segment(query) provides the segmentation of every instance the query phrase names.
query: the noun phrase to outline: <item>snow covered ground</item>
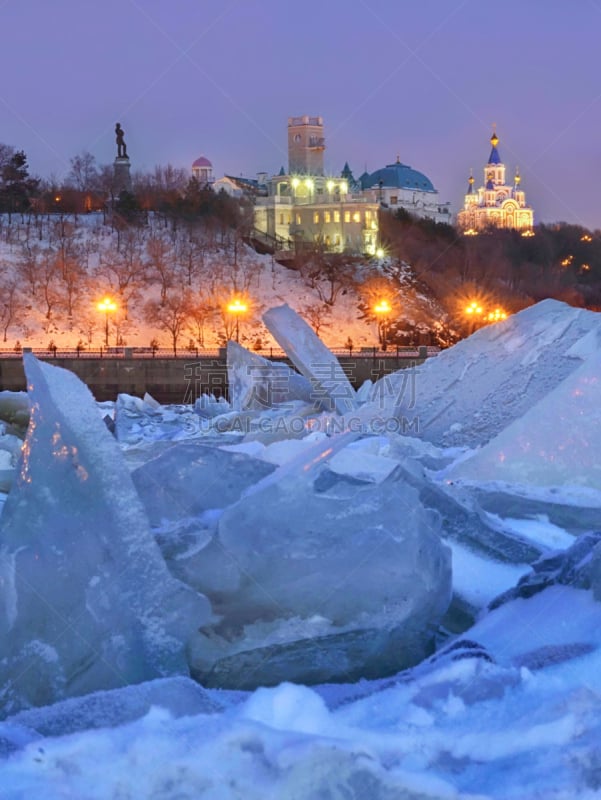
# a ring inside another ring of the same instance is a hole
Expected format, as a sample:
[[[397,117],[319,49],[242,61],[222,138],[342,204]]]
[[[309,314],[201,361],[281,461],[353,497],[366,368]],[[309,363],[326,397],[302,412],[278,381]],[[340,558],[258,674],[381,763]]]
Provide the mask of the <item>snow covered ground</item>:
[[[402,376],[359,392],[344,409],[335,385],[319,385],[317,405],[301,398],[265,409],[253,407],[251,385],[257,362],[238,347],[230,352],[239,401],[234,408],[207,401],[192,409],[121,397],[114,407],[117,446],[99,422],[111,407],[105,403],[91,419],[92,400],[54,368],[30,365],[33,412],[22,461],[16,460],[24,419],[18,396],[0,397],[4,481],[18,472],[0,523],[0,620],[3,720],[0,724],[0,798],[112,799],[431,800],[435,798],[557,800],[601,797],[601,494],[596,456],[601,447],[599,316],[548,300],[472,337],[427,363],[417,377],[415,398],[399,392]],[[303,330],[292,327],[287,349],[311,383],[311,347]],[[398,419],[409,406],[425,423],[409,437],[372,422]],[[97,663],[119,656],[135,677],[115,682]],[[37,675],[26,662],[28,652],[45,671],[45,694],[36,700]],[[119,611],[120,595],[127,598],[133,580],[145,599]],[[282,371],[261,372],[261,386],[282,389]],[[52,620],[59,596],[63,627],[51,631],[42,619]],[[190,669],[200,682],[189,679],[179,665],[183,640]],[[145,552],[150,569],[127,573]],[[188,620],[202,619],[200,632],[184,633]],[[134,651],[138,631],[141,662],[122,656]],[[182,618],[174,629],[173,610],[180,596]],[[157,579],[166,564],[171,576]]]

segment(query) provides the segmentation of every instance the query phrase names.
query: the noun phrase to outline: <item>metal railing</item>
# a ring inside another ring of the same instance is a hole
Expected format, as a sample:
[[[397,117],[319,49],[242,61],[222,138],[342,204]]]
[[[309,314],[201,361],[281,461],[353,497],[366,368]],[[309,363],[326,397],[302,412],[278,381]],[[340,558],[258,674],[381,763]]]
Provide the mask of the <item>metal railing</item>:
[[[94,349],[62,349],[50,350],[42,348],[24,348],[23,352],[31,352],[37,357],[45,360],[62,359],[174,359],[182,360],[204,359],[226,360],[226,348],[215,348],[211,349],[199,348],[192,350],[184,347],[175,354],[172,349],[164,348],[129,347],[125,346]],[[330,352],[338,357],[360,359],[418,359],[436,356],[440,351],[440,347],[430,346],[410,346],[388,347],[385,351],[378,346],[373,347],[349,348],[339,347],[331,348]],[[270,359],[287,359],[286,352],[278,348],[270,347],[251,351],[258,355]],[[20,359],[24,353],[11,349],[0,349],[0,359]]]

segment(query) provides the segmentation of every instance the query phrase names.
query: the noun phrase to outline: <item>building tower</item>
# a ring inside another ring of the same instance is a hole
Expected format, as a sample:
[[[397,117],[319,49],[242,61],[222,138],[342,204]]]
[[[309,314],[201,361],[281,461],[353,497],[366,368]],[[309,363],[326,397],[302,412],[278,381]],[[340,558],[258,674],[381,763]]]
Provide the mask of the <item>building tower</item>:
[[[499,138],[494,130],[490,140],[491,148],[488,161],[484,168],[484,185],[474,192],[474,179],[470,173],[468,190],[465,196],[463,209],[458,213],[457,220],[459,227],[470,233],[492,226],[531,232],[533,225],[533,209],[526,205],[525,193],[521,188],[521,178],[517,169],[513,185],[506,185],[505,167],[498,151]]]
[[[306,115],[301,117],[288,117],[288,144],[289,174],[302,174],[320,176],[324,175],[324,161],[325,139],[323,135],[323,117],[311,117]]]
[[[203,187],[211,186],[214,181],[212,164],[209,159],[204,156],[201,156],[195,160],[192,165],[192,172],[193,176],[199,183]]]

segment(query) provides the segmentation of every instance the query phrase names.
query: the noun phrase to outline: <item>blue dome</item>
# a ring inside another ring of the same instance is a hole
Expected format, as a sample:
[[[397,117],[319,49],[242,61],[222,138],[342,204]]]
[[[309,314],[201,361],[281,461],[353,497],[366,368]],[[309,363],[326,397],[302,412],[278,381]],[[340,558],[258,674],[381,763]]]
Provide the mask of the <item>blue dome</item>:
[[[360,179],[362,189],[378,188],[382,180],[382,187],[392,187],[402,189],[416,190],[435,193],[436,191],[430,179],[422,173],[411,168],[410,166],[398,162],[393,164],[389,165],[370,174],[365,173]]]

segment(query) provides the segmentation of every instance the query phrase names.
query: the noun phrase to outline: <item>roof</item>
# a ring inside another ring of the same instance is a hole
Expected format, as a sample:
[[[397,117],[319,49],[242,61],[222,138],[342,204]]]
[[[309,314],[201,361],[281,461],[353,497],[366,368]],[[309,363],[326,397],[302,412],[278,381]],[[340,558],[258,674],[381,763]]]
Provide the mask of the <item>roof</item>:
[[[193,168],[198,167],[211,167],[212,169],[212,163],[206,158],[207,157],[201,156],[193,162],[192,166]]]
[[[396,162],[378,170],[370,174],[365,173],[361,176],[360,181],[362,189],[366,189],[380,186],[380,180],[382,186],[431,192],[437,191],[428,177],[422,173],[400,162]]]
[[[494,131],[490,140],[492,147],[488,162],[488,164],[502,164],[501,159],[499,153],[497,149],[497,145],[499,140],[495,132]]]

